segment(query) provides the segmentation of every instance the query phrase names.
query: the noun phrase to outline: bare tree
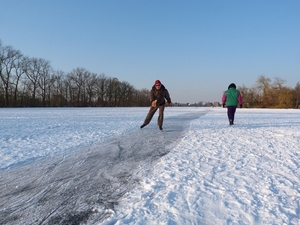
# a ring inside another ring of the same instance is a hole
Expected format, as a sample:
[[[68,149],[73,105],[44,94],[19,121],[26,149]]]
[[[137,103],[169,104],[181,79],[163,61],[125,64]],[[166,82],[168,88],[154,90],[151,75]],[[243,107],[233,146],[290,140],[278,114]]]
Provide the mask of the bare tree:
[[[291,88],[285,87],[281,87],[280,92],[279,90],[277,105],[274,107],[279,108],[291,108],[293,107],[293,103],[292,92]]]
[[[9,96],[10,89],[12,85],[13,84],[12,79],[13,74],[12,74],[14,67],[15,69],[16,61],[23,55],[17,50],[13,49],[13,47],[9,46],[5,47],[0,49],[0,77],[2,81],[4,89],[5,95],[5,106],[9,106],[10,104],[10,94]]]
[[[3,106],[5,103],[4,86],[2,79],[2,75],[4,66],[4,64],[2,63],[5,58],[4,57],[3,50],[3,46],[1,40],[0,41],[0,78],[1,76],[0,81],[0,104],[2,105],[1,103],[3,102]]]
[[[134,88],[127,82],[121,82],[119,86],[120,88],[120,92],[118,100],[118,105],[124,107],[130,106],[134,106],[133,93]]]
[[[271,84],[270,85],[271,80],[263,75],[260,75],[257,81],[257,88],[261,95],[260,100],[259,99],[260,106],[265,107],[269,107],[271,104],[272,100],[270,95],[269,95]]]
[[[95,106],[96,99],[96,93],[97,87],[96,89],[97,81],[97,74],[93,73],[87,77],[86,84],[87,101],[88,106]]]
[[[39,74],[38,83],[39,89],[41,93],[40,94],[42,98],[42,106],[45,107],[46,105],[46,98],[48,92],[49,100],[49,106],[50,104],[50,94],[51,86],[53,82],[53,80],[51,76],[52,70],[52,68],[49,61],[42,59],[38,59],[39,70]]]
[[[39,82],[41,78],[42,71],[42,67],[44,62],[43,59],[33,58],[29,58],[27,63],[26,64],[25,73],[30,82],[26,84],[28,85],[28,91],[32,92],[30,94],[32,100],[30,106],[37,106],[36,99],[37,91],[39,87]]]
[[[149,98],[149,90],[147,89],[143,89],[139,91],[136,91],[134,97],[132,98],[136,99],[137,105],[138,106],[148,106],[150,105]]]
[[[101,74],[101,75],[97,77],[96,84],[96,93],[97,99],[96,106],[106,106],[107,102],[106,101],[106,94],[107,96],[106,87],[107,89],[106,81],[107,79],[104,74]]]
[[[294,107],[296,108],[300,108],[300,84],[298,81],[294,89],[293,93],[293,97]]]
[[[53,79],[52,86],[53,87],[51,92],[52,96],[51,102],[52,106],[67,106],[67,88],[65,84],[66,80],[65,79],[65,74],[63,71],[59,70],[54,72],[53,71],[52,81]]]
[[[77,68],[68,74],[68,79],[70,82],[70,90],[72,101],[73,106],[86,106],[86,79],[88,79],[90,72],[82,68]]]
[[[119,80],[116,78],[111,78],[107,79],[107,94],[109,106],[113,106],[114,107],[118,106],[118,99],[120,96],[120,88],[119,84],[120,84]]]
[[[272,96],[273,104],[272,106],[279,107],[280,107],[280,104],[284,108],[287,102],[286,95],[287,95],[287,91],[283,85],[285,82],[286,81],[278,77],[277,77],[275,78],[274,79],[273,84],[270,90],[270,95]]]
[[[14,106],[18,106],[20,104],[18,100],[18,96],[19,96],[21,92],[19,90],[19,85],[21,81],[21,79],[25,72],[26,65],[27,59],[21,55],[15,60],[14,65],[15,63],[14,70],[14,76],[13,81],[14,89],[13,100],[13,104]]]

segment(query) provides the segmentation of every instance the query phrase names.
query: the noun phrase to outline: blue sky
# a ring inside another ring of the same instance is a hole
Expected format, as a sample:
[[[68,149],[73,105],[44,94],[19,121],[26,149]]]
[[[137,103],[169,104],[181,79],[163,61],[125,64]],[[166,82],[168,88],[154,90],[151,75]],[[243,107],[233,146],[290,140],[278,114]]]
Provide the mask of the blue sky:
[[[287,81],[285,85],[294,88],[297,82],[300,82],[300,0],[248,0],[199,0],[195,1],[175,0],[79,0],[0,0],[0,39],[5,46],[10,45],[19,50],[26,56],[42,58],[50,61],[53,68],[67,73],[78,67],[87,69],[91,72],[117,78],[121,81],[127,81],[137,89],[150,88],[156,79],[160,79],[169,91],[173,102],[192,103],[202,101],[220,101],[223,92],[231,82],[248,87],[254,86],[259,76],[263,75],[272,79],[279,77]]]

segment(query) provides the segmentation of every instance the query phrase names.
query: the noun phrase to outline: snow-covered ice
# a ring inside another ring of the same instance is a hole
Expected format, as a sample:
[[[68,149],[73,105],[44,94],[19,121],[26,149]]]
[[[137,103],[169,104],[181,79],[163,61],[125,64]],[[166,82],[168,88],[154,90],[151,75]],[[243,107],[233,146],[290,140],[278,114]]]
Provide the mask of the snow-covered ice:
[[[160,132],[156,124],[157,114],[151,123],[143,129],[139,129],[149,108],[31,108],[17,109],[5,108],[0,110],[0,224],[141,224],[181,224],[263,224],[300,224],[300,110],[286,109],[237,109],[234,126],[228,126],[225,108],[167,107],[165,113],[164,130]]]

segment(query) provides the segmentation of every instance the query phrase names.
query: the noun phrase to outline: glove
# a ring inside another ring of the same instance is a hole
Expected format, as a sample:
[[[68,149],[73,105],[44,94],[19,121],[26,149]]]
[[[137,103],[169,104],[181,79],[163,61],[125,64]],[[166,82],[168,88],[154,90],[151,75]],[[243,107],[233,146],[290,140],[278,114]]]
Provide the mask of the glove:
[[[167,102],[168,106],[172,105],[171,104],[171,102]]]
[[[225,103],[223,103],[223,108],[225,108]]]
[[[153,107],[157,107],[157,106],[156,102],[157,104],[156,100],[154,101],[152,101],[151,106]]]
[[[240,104],[240,108],[242,108],[242,104]]]

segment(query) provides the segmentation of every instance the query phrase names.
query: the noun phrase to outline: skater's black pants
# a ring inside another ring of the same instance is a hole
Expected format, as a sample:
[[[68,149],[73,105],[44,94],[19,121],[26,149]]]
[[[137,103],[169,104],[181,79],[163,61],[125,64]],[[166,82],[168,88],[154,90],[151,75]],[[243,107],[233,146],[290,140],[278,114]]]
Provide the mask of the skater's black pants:
[[[229,121],[234,122],[234,118],[237,106],[227,106],[227,113]]]

